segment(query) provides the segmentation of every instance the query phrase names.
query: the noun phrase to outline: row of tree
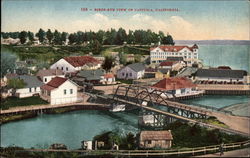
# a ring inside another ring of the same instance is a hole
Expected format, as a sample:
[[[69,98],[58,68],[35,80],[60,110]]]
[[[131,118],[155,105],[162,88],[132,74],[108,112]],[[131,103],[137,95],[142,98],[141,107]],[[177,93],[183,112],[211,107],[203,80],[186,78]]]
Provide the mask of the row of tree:
[[[78,45],[86,43],[95,41],[103,45],[121,45],[125,43],[130,44],[141,44],[145,45],[153,43],[155,44],[159,42],[163,44],[165,44],[174,45],[174,41],[171,35],[167,34],[166,36],[161,30],[157,33],[154,32],[149,29],[147,30],[134,30],[136,31],[129,30],[128,33],[122,28],[117,29],[119,30],[114,29],[110,28],[112,29],[106,31],[102,30],[96,31],[98,32],[88,31],[84,31],[86,32],[79,31],[74,33],[60,32],[56,30],[53,32],[49,29],[46,31],[42,30],[44,29],[39,29],[39,30],[35,35],[38,39],[40,43],[44,43],[60,45],[64,43],[67,39],[69,40],[69,44],[78,44]],[[15,39],[19,37],[21,44],[23,44],[29,41],[33,42],[34,40],[34,33],[30,32],[22,31],[20,32],[1,32],[1,37],[5,39],[10,37]]]

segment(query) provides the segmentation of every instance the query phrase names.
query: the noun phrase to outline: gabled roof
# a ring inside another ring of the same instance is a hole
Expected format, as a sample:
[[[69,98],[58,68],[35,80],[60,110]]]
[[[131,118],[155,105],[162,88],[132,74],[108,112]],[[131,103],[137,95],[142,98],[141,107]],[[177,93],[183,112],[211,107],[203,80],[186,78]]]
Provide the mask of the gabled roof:
[[[192,83],[192,81],[184,77],[172,77],[168,78],[165,78],[153,85],[152,88],[154,88],[164,90],[174,90],[184,88],[189,88],[196,87],[196,85]]]
[[[41,87],[43,89],[51,91],[52,90],[57,88],[61,85],[66,81],[67,81],[67,78],[57,77],[54,78],[49,82]]]
[[[156,48],[160,48],[162,51],[171,52],[178,52],[183,49],[186,48],[193,52],[193,49],[198,49],[198,47],[195,43],[192,47],[190,47],[186,45],[174,45],[176,46],[168,45],[163,45],[155,47],[150,48],[150,52],[151,51]]]
[[[196,73],[196,76],[199,77],[213,77],[230,78],[242,78],[247,75],[247,72],[243,70],[238,70],[222,69],[198,69]]]
[[[27,75],[21,75],[13,77],[16,78],[23,80],[25,84],[25,87],[23,88],[27,88],[40,87],[45,84],[42,83],[44,82],[42,82],[35,76]]]
[[[90,56],[72,56],[63,58],[65,60],[73,66],[76,67],[80,67],[85,65],[86,64],[91,64],[95,65],[100,63],[98,60]]]
[[[163,131],[141,131],[140,136],[140,141],[153,140],[173,140],[173,137],[170,131],[165,130]]]
[[[131,64],[127,65],[127,66],[136,72],[137,72],[141,71],[145,69],[145,66],[141,63],[133,63],[135,64]]]
[[[63,71],[60,69],[48,69],[44,70],[39,70],[37,74],[37,76],[41,77],[44,76],[52,76],[63,75]]]
[[[102,75],[103,77],[105,72],[103,69],[98,69],[96,70],[81,70],[77,75],[77,76],[85,78],[87,80],[100,80]]]

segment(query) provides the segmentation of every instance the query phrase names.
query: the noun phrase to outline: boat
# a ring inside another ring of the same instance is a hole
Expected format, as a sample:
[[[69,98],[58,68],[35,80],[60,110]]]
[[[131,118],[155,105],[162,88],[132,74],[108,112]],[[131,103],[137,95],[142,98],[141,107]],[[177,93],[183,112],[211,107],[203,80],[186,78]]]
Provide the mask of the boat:
[[[108,111],[114,112],[125,111],[125,104],[121,104],[117,105],[118,104],[112,104],[110,110]]]

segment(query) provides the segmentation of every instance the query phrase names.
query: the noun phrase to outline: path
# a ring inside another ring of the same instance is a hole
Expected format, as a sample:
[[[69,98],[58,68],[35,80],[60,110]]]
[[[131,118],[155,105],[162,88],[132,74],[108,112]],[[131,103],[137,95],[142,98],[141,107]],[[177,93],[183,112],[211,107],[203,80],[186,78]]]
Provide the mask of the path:
[[[197,156],[198,157],[250,157],[250,148],[244,148],[246,149],[241,149],[237,150],[224,152],[224,155],[220,156],[220,153],[209,154],[205,155]]]

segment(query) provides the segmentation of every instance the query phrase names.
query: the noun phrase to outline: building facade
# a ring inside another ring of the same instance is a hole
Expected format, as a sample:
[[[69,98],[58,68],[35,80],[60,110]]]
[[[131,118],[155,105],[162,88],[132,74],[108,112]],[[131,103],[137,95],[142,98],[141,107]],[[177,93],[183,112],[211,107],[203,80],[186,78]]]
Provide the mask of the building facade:
[[[135,64],[131,64],[126,66],[122,68],[117,71],[117,78],[120,79],[139,79],[143,77],[145,72],[145,66],[141,63],[133,63]]]
[[[52,105],[58,104],[73,103],[78,101],[77,92],[77,85],[72,81],[68,79],[59,77],[55,77],[49,82],[41,87],[41,98],[47,101]]]
[[[46,84],[47,83],[53,79],[51,78],[58,77],[56,76],[60,77],[64,77],[64,74],[62,70],[58,69],[49,69],[45,70],[40,70],[38,71],[37,76],[42,82]]]
[[[198,58],[198,47],[195,43],[192,47],[186,46],[174,46],[164,45],[151,48],[150,49],[150,63],[158,63],[162,62],[168,58],[169,57],[183,57],[183,60],[186,61],[187,65],[190,66],[194,63],[196,63],[199,61]]]

